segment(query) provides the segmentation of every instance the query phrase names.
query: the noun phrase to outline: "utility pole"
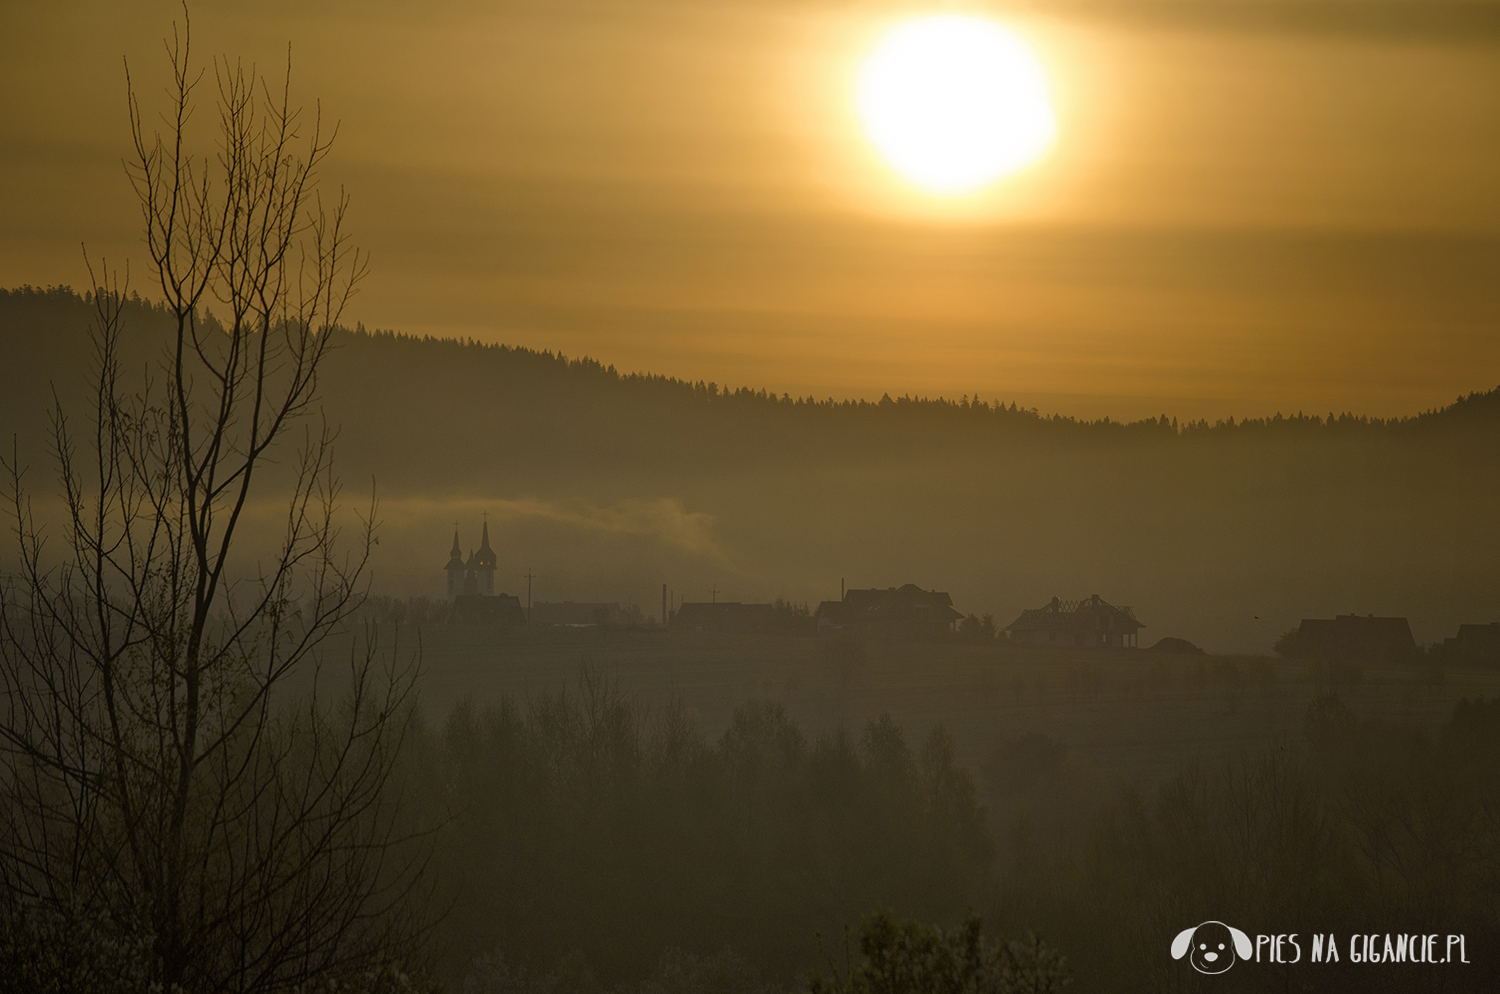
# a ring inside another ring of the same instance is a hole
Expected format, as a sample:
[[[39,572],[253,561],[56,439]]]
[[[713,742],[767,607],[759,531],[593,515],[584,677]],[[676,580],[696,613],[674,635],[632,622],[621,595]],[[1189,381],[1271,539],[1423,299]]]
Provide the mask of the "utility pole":
[[[716,592],[717,594],[716,586],[711,587],[711,603],[716,603]]]
[[[528,566],[528,572],[525,576],[528,582],[527,591],[528,591],[527,606],[527,622],[529,623],[532,606],[532,582],[534,575],[532,569]]]

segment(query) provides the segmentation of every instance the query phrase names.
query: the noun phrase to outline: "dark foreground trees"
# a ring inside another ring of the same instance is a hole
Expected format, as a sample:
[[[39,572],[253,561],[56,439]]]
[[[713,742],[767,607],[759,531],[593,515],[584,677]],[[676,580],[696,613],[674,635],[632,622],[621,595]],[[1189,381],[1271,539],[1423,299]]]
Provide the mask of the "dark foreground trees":
[[[155,285],[172,317],[172,341],[143,380],[121,362],[123,288],[105,276],[96,292],[91,411],[54,413],[57,498],[33,501],[23,466],[9,463],[15,549],[0,596],[0,949],[9,985],[39,982],[82,990],[155,984],[192,990],[274,990],[359,973],[406,948],[412,925],[405,909],[422,857],[394,787],[398,753],[409,730],[412,670],[379,665],[372,640],[345,638],[343,623],[358,603],[374,526],[372,502],[343,549],[329,429],[315,418],[315,397],[331,329],[363,272],[362,258],[346,244],[344,197],[324,203],[316,179],[331,137],[256,75],[224,61],[206,76],[192,67],[185,30],[168,45],[172,79],[163,135],[152,132],[131,91],[134,156],[129,164]],[[189,125],[201,85],[216,85],[214,153],[195,157]],[[336,702],[321,693],[322,647],[331,635],[340,640]]]
[[[966,907],[983,905],[993,884],[990,835],[972,782],[955,760],[953,743],[940,728],[913,743],[888,715],[857,729],[809,737],[779,705],[752,701],[738,708],[721,736],[707,737],[682,707],[641,708],[594,668],[586,668],[576,687],[485,706],[461,705],[447,721],[424,783],[451,795],[461,810],[434,861],[455,891],[453,911],[442,926],[453,979],[462,977],[476,957],[495,958],[538,981],[576,954],[606,988],[649,978],[672,947],[707,957],[730,947],[770,981],[785,985],[821,959],[815,934],[834,935],[872,909],[886,905],[922,921],[958,921]]]
[[[1190,761],[1152,793],[1125,792],[1100,808],[1084,837],[1074,844],[1032,846],[1002,882],[999,922],[1010,928],[1036,927],[1067,951],[1082,988],[1103,991],[1242,991],[1473,992],[1500,990],[1500,825],[1500,699],[1459,702],[1444,725],[1431,734],[1416,724],[1362,720],[1334,695],[1324,695],[1308,706],[1304,730],[1279,744],[1218,762]],[[1231,924],[1252,936],[1296,933],[1302,945],[1301,960],[1238,965],[1228,976],[1204,976],[1166,952],[1176,931],[1210,919]],[[1468,964],[1362,963],[1349,959],[1351,936],[1388,933],[1465,935]],[[1311,963],[1311,935],[1336,935],[1344,957],[1338,962]]]

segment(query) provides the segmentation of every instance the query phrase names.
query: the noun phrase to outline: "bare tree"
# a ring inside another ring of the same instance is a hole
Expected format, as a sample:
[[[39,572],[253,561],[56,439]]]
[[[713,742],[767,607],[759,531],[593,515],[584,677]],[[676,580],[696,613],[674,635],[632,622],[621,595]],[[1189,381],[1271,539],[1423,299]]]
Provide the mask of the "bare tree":
[[[253,70],[215,60],[216,152],[191,154],[188,129],[205,74],[192,68],[186,22],[166,44],[172,75],[163,134],[146,127],[133,84],[127,89],[135,152],[127,167],[141,211],[152,276],[175,323],[155,370],[130,387],[121,359],[123,285],[108,276],[96,281],[92,415],[81,435],[59,405],[53,421],[62,514],[36,511],[17,460],[8,461],[20,569],[0,590],[0,890],[11,915],[100,929],[113,950],[139,942],[142,981],[191,990],[276,991],[354,972],[403,949],[408,895],[422,868],[397,788],[398,752],[409,733],[415,664],[380,663],[372,633],[348,632],[374,535],[373,497],[344,552],[330,429],[316,413],[317,384],[335,324],[366,268],[345,233],[346,196],[324,203],[316,174],[333,141],[317,116],[305,121],[289,102],[289,78],[275,89]],[[336,704],[316,691],[329,635],[350,646]],[[269,503],[278,508],[275,542],[248,522]]]

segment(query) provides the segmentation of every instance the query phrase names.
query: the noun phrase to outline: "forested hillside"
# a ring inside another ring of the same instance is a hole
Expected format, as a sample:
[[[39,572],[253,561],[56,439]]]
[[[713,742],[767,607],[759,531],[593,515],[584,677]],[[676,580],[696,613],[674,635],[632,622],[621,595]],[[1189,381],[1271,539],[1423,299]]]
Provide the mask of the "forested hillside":
[[[1493,499],[1500,476],[1500,389],[1469,395],[1444,408],[1387,421],[1346,413],[1289,412],[1266,419],[1179,423],[1170,415],[1128,424],[1019,409],[1002,398],[883,398],[878,402],[774,396],[762,390],[620,371],[585,357],[345,329],[321,386],[325,415],[340,428],[337,461],[351,495],[377,481],[384,525],[376,585],[395,594],[433,592],[455,523],[471,545],[486,512],[501,555],[501,586],[518,590],[529,567],[542,579],[538,598],[632,600],[654,610],[662,582],[687,599],[798,599],[836,598],[839,585],[882,586],[911,582],[952,592],[958,609],[1010,619],[1023,607],[1092,593],[1134,607],[1147,626],[1143,640],[1176,634],[1217,649],[1262,650],[1301,617],[1353,612],[1409,615],[1420,642],[1448,636],[1461,621],[1492,621],[1500,587],[1489,553],[1500,541]],[[9,361],[0,384],[0,414],[25,463],[41,468],[52,390],[75,418],[86,413],[91,304],[70,289],[0,291],[0,331]],[[162,312],[139,300],[126,310],[130,362],[138,371],[163,350],[167,330]],[[1494,380],[1494,371],[1476,370],[1477,386]]]

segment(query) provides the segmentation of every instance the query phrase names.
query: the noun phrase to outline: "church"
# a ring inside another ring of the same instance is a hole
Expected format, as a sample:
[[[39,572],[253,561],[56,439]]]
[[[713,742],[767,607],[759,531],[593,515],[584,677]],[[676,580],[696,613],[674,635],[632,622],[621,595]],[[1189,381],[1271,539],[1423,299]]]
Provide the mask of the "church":
[[[498,559],[490,544],[487,521],[483,524],[480,547],[464,560],[457,527],[447,567],[447,597],[454,605],[458,620],[525,624],[526,618],[517,596],[495,592],[495,576]]]

